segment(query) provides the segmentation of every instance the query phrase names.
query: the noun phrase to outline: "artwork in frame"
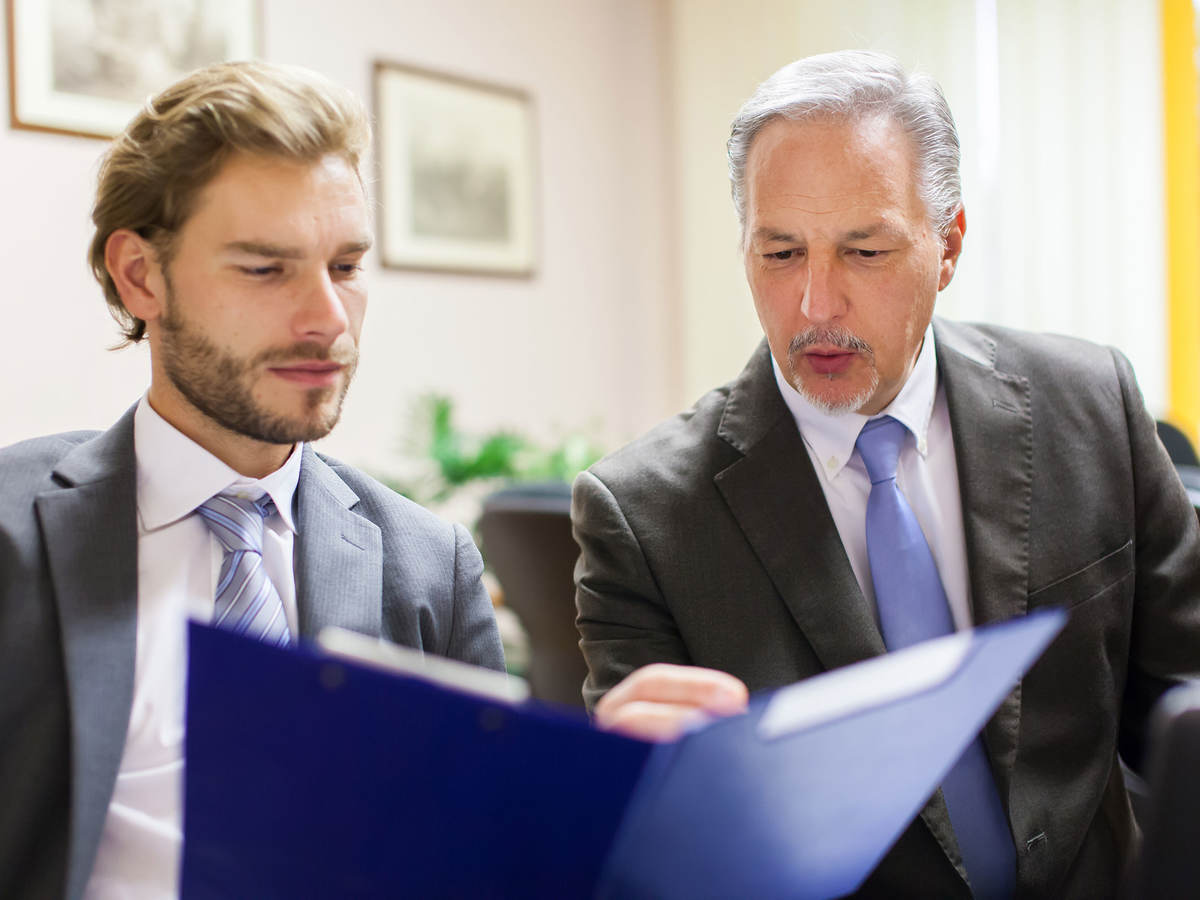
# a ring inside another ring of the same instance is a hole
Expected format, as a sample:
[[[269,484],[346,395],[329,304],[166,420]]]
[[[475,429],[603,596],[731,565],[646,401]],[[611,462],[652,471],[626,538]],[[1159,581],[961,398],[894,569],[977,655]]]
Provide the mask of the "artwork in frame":
[[[257,0],[7,0],[10,120],[12,127],[105,138],[119,133],[147,99],[197,67],[224,60],[252,58],[257,53],[259,26]]]
[[[376,62],[374,74],[380,205],[380,257],[383,265],[392,268],[519,276],[531,276],[535,268],[535,142],[532,103],[525,92],[463,79],[391,62]]]

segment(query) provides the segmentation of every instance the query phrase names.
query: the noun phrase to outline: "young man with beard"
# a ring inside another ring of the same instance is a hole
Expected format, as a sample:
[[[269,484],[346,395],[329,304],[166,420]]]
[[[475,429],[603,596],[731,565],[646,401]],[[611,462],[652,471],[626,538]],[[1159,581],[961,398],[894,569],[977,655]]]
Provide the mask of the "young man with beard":
[[[1075,340],[944,321],[933,316],[934,302],[956,272],[965,234],[955,122],[938,86],[877,53],[847,52],[804,59],[781,69],[760,87],[735,118],[728,151],[735,206],[742,224],[744,268],[766,338],[738,378],[578,477],[572,513],[583,555],[577,568],[579,623],[590,671],[584,690],[600,724],[647,736],[671,736],[698,714],[732,714],[745,707],[748,691],[776,687],[958,629],[1009,619],[1045,606],[1067,606],[1071,619],[865,884],[861,897],[1112,897],[1139,839],[1117,750],[1137,764],[1150,705],[1169,685],[1200,670],[1200,537],[1196,516],[1147,415],[1128,362],[1117,352]]]
[[[359,101],[311,72],[246,62],[201,69],[151,100],[113,144],[100,167],[90,262],[128,342],[148,341],[152,374],[147,394],[106,433],[76,432],[31,440],[0,451],[0,886],[2,897],[162,897],[176,893],[180,850],[186,620],[197,617],[282,646],[334,624],[482,666],[502,668],[502,654],[476,550],[464,529],[443,522],[354,469],[318,454],[308,445],[334,427],[356,365],[367,294],[362,262],[372,242],[359,162],[370,141],[366,117]]]

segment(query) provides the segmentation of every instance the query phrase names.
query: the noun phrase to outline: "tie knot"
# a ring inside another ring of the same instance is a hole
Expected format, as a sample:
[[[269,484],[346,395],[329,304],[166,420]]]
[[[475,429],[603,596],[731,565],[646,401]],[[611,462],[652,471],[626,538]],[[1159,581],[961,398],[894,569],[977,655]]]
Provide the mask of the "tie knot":
[[[866,422],[856,440],[856,446],[867,469],[871,483],[875,484],[895,478],[900,451],[908,429],[900,421],[888,416]]]
[[[255,501],[222,493],[214,496],[196,509],[226,551],[251,551],[262,553],[264,519],[274,511],[274,505],[269,495],[265,494]]]

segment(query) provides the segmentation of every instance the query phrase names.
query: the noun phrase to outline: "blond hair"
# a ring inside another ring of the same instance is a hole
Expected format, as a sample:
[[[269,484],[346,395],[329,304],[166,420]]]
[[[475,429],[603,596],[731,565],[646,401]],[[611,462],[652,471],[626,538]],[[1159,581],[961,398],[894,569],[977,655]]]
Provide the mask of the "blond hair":
[[[101,162],[92,217],[95,229],[89,252],[89,265],[103,288],[110,312],[120,325],[125,344],[143,339],[146,323],[127,311],[104,261],[109,236],[118,229],[129,229],[151,242],[162,266],[170,264],[175,238],[193,210],[197,195],[217,174],[231,155],[242,153],[312,163],[329,154],[341,156],[357,171],[371,139],[366,111],[355,95],[308,70],[253,61],[216,64],[196,71],[149,100],[111,146]]]

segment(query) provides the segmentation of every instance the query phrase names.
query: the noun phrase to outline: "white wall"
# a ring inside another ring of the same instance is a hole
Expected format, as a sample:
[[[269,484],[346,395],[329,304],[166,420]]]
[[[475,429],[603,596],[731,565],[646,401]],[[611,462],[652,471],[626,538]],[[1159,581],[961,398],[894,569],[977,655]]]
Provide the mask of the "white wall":
[[[941,315],[1068,333],[1119,346],[1132,358],[1150,409],[1161,414],[1166,406],[1161,70],[1156,3],[1115,0],[872,0],[838,4],[815,0],[764,0],[735,7],[720,0],[672,0],[670,35],[676,98],[678,209],[683,236],[679,252],[687,339],[683,359],[685,391],[692,397],[736,374],[760,333],[743,277],[723,152],[730,121],[743,100],[777,67],[804,55],[854,47],[882,50],[937,77],[957,118],[963,146],[964,195],[968,218],[965,250],[954,282],[938,301]]]
[[[456,398],[463,426],[478,429],[510,425],[540,436],[594,424],[610,446],[627,439],[677,408],[680,341],[674,322],[673,262],[668,253],[665,87],[661,50],[665,28],[658,0],[514,0],[503,5],[469,0],[390,4],[361,0],[263,0],[264,59],[308,65],[370,99],[371,61],[383,58],[521,88],[533,96],[538,128],[540,241],[538,272],[531,280],[385,271],[371,263],[371,294],[359,372],[339,428],[324,442],[326,450],[358,464],[389,469],[414,396],[433,389]],[[52,430],[106,426],[141,393],[148,377],[148,358],[141,347],[107,353],[117,334],[84,263],[95,163],[104,147],[100,141],[0,129],[0,257],[5,275],[0,301],[10,327],[0,359],[0,445]]]
[[[1147,404],[1159,415],[1167,408],[1166,275],[1161,58],[1157,4],[1109,0],[1002,0],[997,9],[998,108],[981,101],[968,106],[964,143],[970,254],[946,311],[955,317],[981,319],[1038,330],[1068,333],[1121,348],[1133,361]]]

